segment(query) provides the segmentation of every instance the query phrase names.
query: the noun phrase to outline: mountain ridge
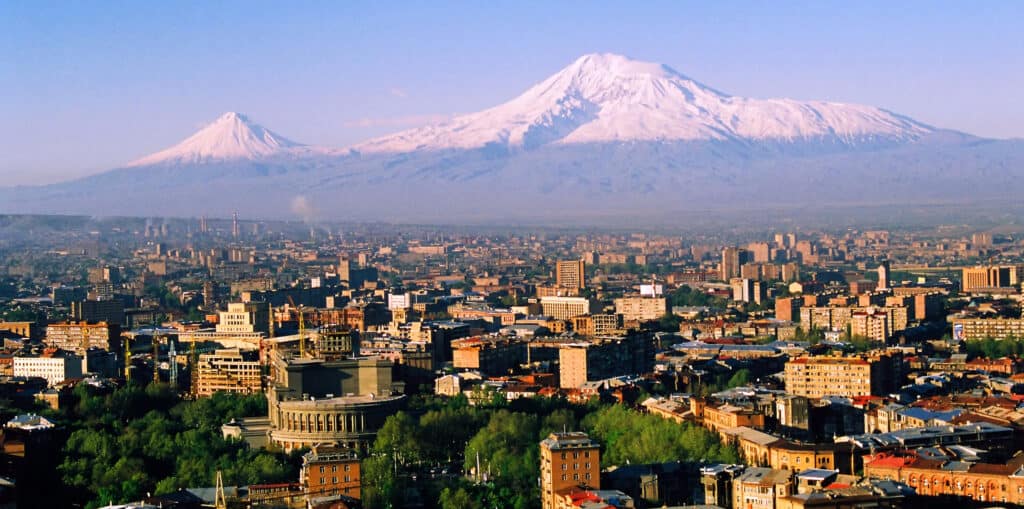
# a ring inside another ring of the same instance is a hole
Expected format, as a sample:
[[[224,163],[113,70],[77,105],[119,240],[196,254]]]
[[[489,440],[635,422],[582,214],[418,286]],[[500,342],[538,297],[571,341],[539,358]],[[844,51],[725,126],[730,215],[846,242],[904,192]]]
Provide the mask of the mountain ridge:
[[[0,189],[0,212],[172,215],[203,213],[308,218],[310,209],[325,217],[396,221],[480,222],[492,218],[642,218],[687,210],[732,210],[739,206],[794,207],[905,203],[954,203],[1015,198],[1024,169],[1024,141],[986,139],[928,125],[893,112],[869,106],[785,99],[750,99],[728,95],[662,65],[606,54],[591,54],[581,58],[507,102],[444,122],[373,139],[342,150],[304,145],[266,129],[241,114],[229,112],[175,146],[104,173],[54,185]],[[301,213],[288,205],[298,201],[308,205]],[[985,186],[964,186],[969,181],[985,182]]]
[[[470,149],[495,144],[528,149],[551,143],[589,143],[596,142],[725,140],[802,141],[831,137],[848,144],[884,138],[899,142],[913,140],[937,130],[907,117],[869,106],[819,101],[798,101],[790,99],[754,99],[728,95],[690,78],[665,65],[635,60],[612,54],[588,54],[511,100],[480,112],[457,116],[445,122],[380,137],[354,145],[351,149],[360,152],[404,152],[422,150]]]

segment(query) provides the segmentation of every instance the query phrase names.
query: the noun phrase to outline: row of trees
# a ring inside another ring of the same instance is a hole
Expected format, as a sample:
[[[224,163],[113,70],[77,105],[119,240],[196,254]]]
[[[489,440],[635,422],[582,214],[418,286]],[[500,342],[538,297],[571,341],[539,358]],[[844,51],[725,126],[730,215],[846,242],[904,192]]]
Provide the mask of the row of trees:
[[[989,337],[984,339],[965,341],[966,352],[973,357],[984,357],[990,359],[996,359],[1004,357],[1024,355],[1024,340],[1014,337],[1009,337],[999,340]]]

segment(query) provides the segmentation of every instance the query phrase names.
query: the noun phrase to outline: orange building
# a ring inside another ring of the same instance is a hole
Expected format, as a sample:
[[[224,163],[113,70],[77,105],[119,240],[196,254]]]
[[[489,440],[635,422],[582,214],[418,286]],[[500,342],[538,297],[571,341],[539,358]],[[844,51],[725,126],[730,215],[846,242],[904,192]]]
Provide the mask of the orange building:
[[[308,495],[343,495],[357,499],[361,498],[361,478],[360,463],[356,450],[343,448],[315,446],[312,450],[304,455],[300,478]]]
[[[581,486],[592,488],[600,488],[600,445],[583,432],[571,432],[557,433],[551,434],[540,443],[541,463],[541,498],[543,509],[555,509],[558,505],[560,496]]]
[[[868,477],[895,480],[905,483],[914,488],[919,496],[953,495],[967,497],[977,501],[1016,504],[1024,504],[1024,477],[1020,474],[1024,468],[1024,454],[1019,453],[1005,464],[974,463],[972,464],[957,462],[956,466],[947,461],[936,459],[923,459],[911,453],[898,454],[880,453],[865,459],[864,475]]]
[[[703,411],[703,425],[711,431],[716,432],[722,429],[734,428],[742,426],[757,429],[763,429],[765,426],[765,416],[752,409],[726,404],[718,407],[706,406]]]

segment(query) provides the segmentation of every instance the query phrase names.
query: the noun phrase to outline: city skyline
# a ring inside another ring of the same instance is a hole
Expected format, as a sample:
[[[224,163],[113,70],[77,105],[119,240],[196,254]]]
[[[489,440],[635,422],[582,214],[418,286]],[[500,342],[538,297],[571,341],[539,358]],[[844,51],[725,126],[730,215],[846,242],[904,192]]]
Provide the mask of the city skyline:
[[[5,45],[15,49],[0,70],[0,106],[11,113],[3,124],[2,148],[8,156],[0,168],[10,184],[44,184],[103,171],[173,144],[229,109],[247,113],[300,142],[341,148],[378,136],[499,104],[586,52],[607,51],[665,63],[685,74],[734,95],[864,103],[905,114],[931,125],[994,138],[1020,137],[1020,103],[1012,94],[1021,87],[1021,72],[1008,65],[1023,39],[1011,29],[1017,6],[1006,2],[973,9],[953,4],[776,7],[735,4],[714,7],[650,5],[640,10],[605,5],[463,7],[457,11],[406,6],[389,10],[357,4],[338,10],[311,4],[285,13],[270,8],[242,10],[240,3],[211,6],[187,5],[173,13],[139,5],[101,10],[97,4],[39,7],[6,6]]]

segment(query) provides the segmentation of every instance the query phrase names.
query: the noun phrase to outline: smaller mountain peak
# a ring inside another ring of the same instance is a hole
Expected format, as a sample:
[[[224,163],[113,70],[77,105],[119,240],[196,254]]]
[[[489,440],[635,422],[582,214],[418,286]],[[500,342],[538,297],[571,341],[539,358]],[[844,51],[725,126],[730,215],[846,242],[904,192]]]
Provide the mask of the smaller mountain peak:
[[[240,121],[244,123],[250,122],[249,118],[245,115],[237,112],[229,111],[220,116],[215,122],[229,122]]]
[[[233,160],[255,160],[284,154],[304,146],[281,136],[248,119],[245,115],[235,112],[227,112],[180,143],[172,147],[129,163],[127,167],[159,164],[189,164]]]

